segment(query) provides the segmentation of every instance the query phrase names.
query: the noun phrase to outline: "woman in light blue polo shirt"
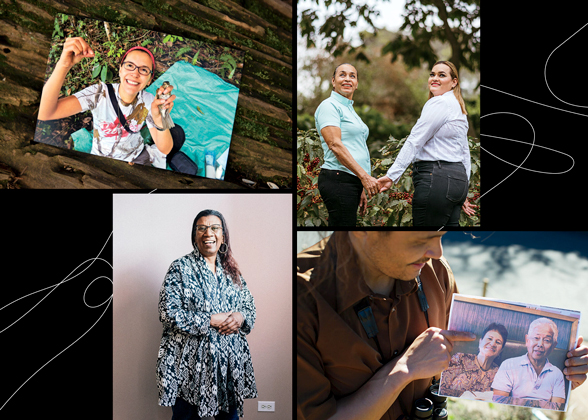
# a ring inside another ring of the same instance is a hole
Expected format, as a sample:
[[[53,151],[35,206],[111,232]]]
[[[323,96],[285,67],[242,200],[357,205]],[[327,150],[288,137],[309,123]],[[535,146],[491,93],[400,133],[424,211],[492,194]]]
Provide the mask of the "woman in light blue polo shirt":
[[[371,176],[371,168],[369,151],[366,143],[369,132],[367,125],[362,121],[354,110],[352,97],[358,85],[356,68],[349,64],[341,64],[335,70],[332,80],[333,90],[330,97],[325,100],[320,104],[315,113],[315,124],[320,136],[324,154],[324,160],[318,180],[318,188],[329,214],[329,226],[356,226],[357,212],[361,202],[362,211],[366,211],[367,199],[364,187],[370,197],[379,192],[379,187],[375,178]]]

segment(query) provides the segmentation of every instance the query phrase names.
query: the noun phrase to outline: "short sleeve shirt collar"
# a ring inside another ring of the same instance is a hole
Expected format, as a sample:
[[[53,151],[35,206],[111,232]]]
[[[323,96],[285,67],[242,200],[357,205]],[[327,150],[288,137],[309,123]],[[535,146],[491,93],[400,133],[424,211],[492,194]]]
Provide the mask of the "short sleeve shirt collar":
[[[355,104],[354,103],[354,101],[347,98],[334,91],[332,91],[330,97],[343,105],[347,106]]]
[[[549,371],[553,371],[553,366],[549,361],[547,358],[544,366],[539,376],[545,372]],[[520,365],[523,366],[528,365],[532,367],[532,365],[528,357],[528,353],[527,353],[521,358]]]

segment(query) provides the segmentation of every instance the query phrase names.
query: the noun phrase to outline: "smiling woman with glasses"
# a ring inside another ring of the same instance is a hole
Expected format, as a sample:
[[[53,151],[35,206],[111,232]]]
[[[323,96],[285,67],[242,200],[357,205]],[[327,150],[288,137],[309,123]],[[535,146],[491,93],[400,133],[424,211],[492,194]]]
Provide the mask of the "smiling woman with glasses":
[[[50,120],[61,119],[88,110],[92,111],[93,123],[93,136],[91,154],[118,159],[133,163],[150,164],[157,158],[166,157],[174,148],[174,144],[184,143],[184,133],[181,127],[166,129],[163,123],[162,114],[171,112],[176,96],[171,94],[174,86],[160,87],[157,91],[157,97],[143,90],[152,82],[156,65],[154,55],[146,48],[137,46],[131,48],[123,55],[119,69],[120,82],[110,85],[100,81],[70,96],[58,98],[68,72],[76,65],[84,59],[95,57],[94,51],[82,37],[66,38],[61,56],[43,89],[38,116],[39,120]],[[145,147],[144,140],[140,132],[146,123],[156,147],[149,150]],[[160,95],[170,95],[167,99],[159,98]]]
[[[157,362],[157,382],[159,390],[159,405],[172,407],[173,415],[172,420],[196,420],[213,416],[218,420],[236,420],[243,415],[243,399],[258,397],[249,348],[246,338],[254,326],[256,311],[253,298],[232,255],[228,227],[222,214],[214,210],[203,210],[195,218],[191,234],[193,252],[173,262],[169,269],[160,292],[159,311],[160,320],[163,324],[163,332]]]

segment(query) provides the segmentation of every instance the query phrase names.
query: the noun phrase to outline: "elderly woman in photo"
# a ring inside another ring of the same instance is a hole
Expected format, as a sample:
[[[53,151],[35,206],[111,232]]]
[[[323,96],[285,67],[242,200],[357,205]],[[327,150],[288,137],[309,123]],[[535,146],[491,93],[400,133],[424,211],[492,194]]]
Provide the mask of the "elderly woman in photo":
[[[412,163],[414,192],[412,207],[414,226],[440,227],[445,226],[459,226],[460,209],[463,208],[467,215],[474,215],[473,206],[466,201],[471,168],[470,155],[467,136],[468,126],[467,113],[461,91],[457,69],[450,61],[439,61],[433,67],[428,79],[429,98],[424,107],[421,115],[399,153],[394,163],[383,177],[379,178],[380,191],[385,191],[398,181],[407,168]]]
[[[484,331],[479,341],[479,350],[477,355],[471,354],[457,353],[451,358],[448,369],[443,372],[440,385],[440,393],[443,395],[459,397],[468,391],[472,393],[475,399],[476,393],[491,392],[491,385],[499,368],[495,361],[504,348],[509,334],[503,325],[496,323],[491,323]]]
[[[333,91],[330,96],[320,104],[315,113],[316,128],[320,135],[322,147],[324,152],[324,161],[318,179],[318,188],[329,214],[329,226],[356,226],[358,206],[365,212],[367,204],[365,189],[370,197],[379,191],[379,187],[375,178],[371,176],[370,154],[366,143],[369,132],[367,125],[362,121],[353,108],[353,95],[358,86],[358,76],[356,68],[349,64],[341,64],[336,68],[332,78]]]
[[[565,387],[564,376],[560,369],[550,363],[548,357],[557,344],[558,330],[555,322],[547,318],[539,318],[531,322],[525,338],[527,353],[521,356],[508,359],[501,364],[492,384],[494,392],[494,400],[500,402],[517,403],[516,399],[536,400],[564,405],[565,401]]]
[[[243,415],[243,399],[258,397],[248,343],[245,337],[253,328],[256,315],[254,301],[232,255],[228,227],[221,213],[213,210],[204,210],[197,215],[193,224],[191,239],[194,246],[193,252],[173,262],[168,271],[160,293],[159,310],[163,331],[157,364],[157,380],[159,391],[159,405],[173,407],[173,420],[198,420],[215,415],[215,419],[234,420]]]

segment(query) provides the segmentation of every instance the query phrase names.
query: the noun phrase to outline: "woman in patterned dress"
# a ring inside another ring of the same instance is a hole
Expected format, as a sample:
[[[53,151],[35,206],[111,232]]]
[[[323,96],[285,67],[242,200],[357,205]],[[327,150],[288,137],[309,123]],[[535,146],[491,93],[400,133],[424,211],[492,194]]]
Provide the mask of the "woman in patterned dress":
[[[502,351],[506,343],[508,337],[508,333],[506,329],[502,324],[492,323],[484,330],[482,337],[479,341],[479,351],[477,355],[471,354],[457,353],[451,358],[448,369],[443,372],[440,385],[440,394],[450,396],[460,397],[466,390],[474,393],[491,391],[491,385],[499,366],[495,361]]]
[[[173,420],[196,420],[213,416],[218,420],[234,420],[243,415],[243,399],[258,397],[249,348],[246,336],[253,328],[256,315],[254,301],[233,257],[229,239],[228,227],[222,214],[214,210],[204,210],[197,215],[193,223],[192,236],[194,251],[172,263],[165,278],[160,294],[159,308],[160,320],[163,324],[163,333],[157,363],[157,380],[159,391],[159,405],[173,407]]]

